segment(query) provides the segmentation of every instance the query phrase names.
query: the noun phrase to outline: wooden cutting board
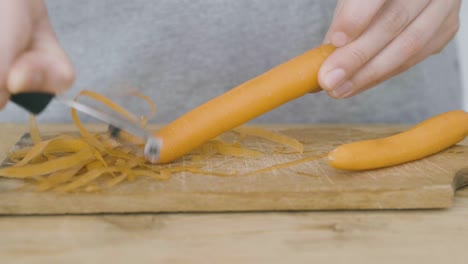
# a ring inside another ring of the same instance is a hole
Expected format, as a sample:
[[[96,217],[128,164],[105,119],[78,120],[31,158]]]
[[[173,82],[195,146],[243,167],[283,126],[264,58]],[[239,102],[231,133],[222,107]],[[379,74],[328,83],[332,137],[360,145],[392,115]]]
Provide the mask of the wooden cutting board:
[[[348,172],[336,170],[330,167],[323,158],[293,166],[250,176],[240,176],[222,177],[192,174],[187,172],[177,173],[169,181],[161,182],[142,177],[132,182],[125,183],[111,190],[100,193],[77,193],[71,194],[43,193],[22,189],[20,181],[8,179],[0,179],[0,214],[63,214],[148,212],[237,211],[305,210],[366,209],[445,208],[451,206],[455,190],[468,183],[468,158],[468,146],[458,145],[433,156],[417,161],[389,168],[362,172]],[[305,154],[271,154],[261,158],[251,159],[216,156],[206,162],[204,169],[221,172],[235,172],[242,173],[255,170],[317,154],[326,153],[339,144],[352,141],[387,136],[403,130],[404,126],[386,126],[382,125],[364,126],[320,126],[302,125],[290,126],[280,125],[268,127],[298,139],[305,144]],[[4,126],[2,130],[4,142],[0,144],[4,157],[8,149],[16,143],[22,134],[16,126]],[[248,136],[244,142],[249,147],[267,152],[280,146],[266,140]],[[42,129],[49,132],[58,133],[65,130],[71,131],[73,126],[51,126]]]

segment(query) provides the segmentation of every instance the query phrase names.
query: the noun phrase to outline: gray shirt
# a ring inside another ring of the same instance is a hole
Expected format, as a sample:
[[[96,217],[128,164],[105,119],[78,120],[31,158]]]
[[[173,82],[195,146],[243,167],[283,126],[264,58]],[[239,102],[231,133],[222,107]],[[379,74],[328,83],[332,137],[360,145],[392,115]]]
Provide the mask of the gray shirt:
[[[71,58],[77,72],[77,80],[68,95],[72,96],[82,89],[92,89],[106,94],[136,113],[145,113],[149,109],[139,101],[120,95],[132,87],[136,87],[154,100],[159,111],[153,122],[168,122],[208,100],[321,43],[330,23],[336,1],[312,0],[154,0],[98,0],[47,0],[47,4],[52,23],[61,43]],[[339,100],[329,98],[325,93],[307,95],[259,117],[255,122],[291,123],[308,122],[415,122],[444,111],[461,108],[461,88],[455,46],[452,42],[441,54],[434,56],[403,74],[351,99]],[[69,110],[54,102],[39,118],[41,122],[71,122]],[[29,115],[10,103],[0,114],[0,121],[25,121]]]

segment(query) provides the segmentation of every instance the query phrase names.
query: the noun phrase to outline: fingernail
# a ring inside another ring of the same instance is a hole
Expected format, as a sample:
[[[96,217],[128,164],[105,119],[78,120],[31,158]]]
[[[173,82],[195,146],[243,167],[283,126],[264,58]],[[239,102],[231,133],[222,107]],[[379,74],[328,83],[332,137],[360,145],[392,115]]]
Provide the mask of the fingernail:
[[[332,93],[335,97],[342,98],[343,98],[348,95],[352,92],[353,86],[351,82],[349,81],[347,81],[332,91]]]
[[[348,40],[348,38],[346,34],[342,32],[337,32],[333,34],[331,38],[331,43],[336,47],[341,47],[347,44]]]
[[[329,71],[325,76],[325,83],[326,87],[323,88],[325,89],[332,90],[342,82],[343,82],[345,77],[346,77],[346,74],[344,70],[340,68]]]

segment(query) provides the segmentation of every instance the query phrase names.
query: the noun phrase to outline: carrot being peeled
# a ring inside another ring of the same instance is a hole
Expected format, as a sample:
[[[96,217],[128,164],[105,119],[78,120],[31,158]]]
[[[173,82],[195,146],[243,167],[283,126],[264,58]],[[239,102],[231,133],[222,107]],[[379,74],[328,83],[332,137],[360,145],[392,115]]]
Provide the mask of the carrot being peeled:
[[[246,82],[190,111],[156,132],[155,134],[162,142],[159,159],[151,162],[168,163],[188,153],[202,144],[225,132],[241,125],[261,115],[303,95],[320,90],[318,79],[318,72],[323,62],[336,49],[331,45],[322,45],[284,63],[257,77]]]
[[[250,136],[260,137],[292,148],[301,153],[303,146],[299,141],[281,134],[254,127],[238,128],[235,133],[230,133],[231,139],[228,143],[221,136],[202,145],[191,153],[191,156],[176,163],[165,165],[156,165],[148,163],[142,155],[145,140],[122,131],[118,134],[118,138],[114,138],[111,131],[103,133],[90,132],[80,120],[77,112],[72,109],[72,117],[80,133],[76,135],[70,134],[62,134],[43,141],[34,117],[30,121],[30,134],[34,144],[12,151],[9,155],[8,163],[0,169],[0,177],[23,179],[27,188],[31,184],[36,185],[36,191],[75,192],[94,192],[106,190],[121,183],[134,180],[138,177],[144,176],[161,181],[170,179],[173,175],[184,172],[201,175],[207,175],[223,177],[238,175],[237,171],[217,171],[210,168],[208,159],[216,155],[239,159],[254,158],[259,159],[267,155],[261,151],[244,147],[240,139]],[[125,109],[117,105],[103,95],[85,90],[78,95],[89,97],[109,108],[138,125],[138,119]],[[258,169],[248,175],[265,172],[299,164],[309,160],[303,159],[298,161],[270,167],[265,170]],[[156,107],[149,97],[141,94],[136,95],[151,105],[153,116]],[[143,116],[142,120],[146,121],[152,116]]]

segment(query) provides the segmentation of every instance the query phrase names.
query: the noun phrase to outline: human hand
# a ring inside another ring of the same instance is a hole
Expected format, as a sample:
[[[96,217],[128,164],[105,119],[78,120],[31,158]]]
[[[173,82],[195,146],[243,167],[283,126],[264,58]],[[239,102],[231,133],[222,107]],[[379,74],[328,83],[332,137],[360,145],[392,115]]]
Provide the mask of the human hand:
[[[455,35],[459,26],[459,12],[462,0],[367,0],[339,0],[336,7],[333,21],[325,38],[325,42],[331,43],[338,48],[323,64],[319,72],[319,81],[321,86],[332,98],[348,98],[364,91],[394,76],[403,72],[432,55],[440,52]]]
[[[69,60],[57,40],[49,21],[46,8],[43,0],[2,0],[0,3],[0,36],[2,36],[0,43],[0,109],[4,107],[8,101],[11,94],[30,91],[40,91],[56,93],[63,91],[73,83],[74,79],[74,70]]]

